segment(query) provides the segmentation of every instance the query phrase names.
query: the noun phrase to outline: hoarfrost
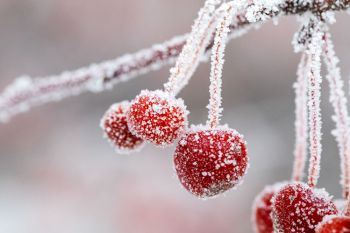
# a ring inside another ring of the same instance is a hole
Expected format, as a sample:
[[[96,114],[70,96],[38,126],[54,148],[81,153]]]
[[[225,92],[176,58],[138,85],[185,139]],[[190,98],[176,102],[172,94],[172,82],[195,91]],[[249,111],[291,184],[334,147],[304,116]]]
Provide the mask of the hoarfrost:
[[[296,107],[295,112],[296,119],[295,120],[295,133],[296,137],[295,141],[294,156],[295,157],[294,162],[293,174],[292,176],[294,181],[302,181],[303,178],[307,154],[307,149],[308,119],[308,108],[307,103],[308,99],[307,92],[308,88],[307,75],[307,55],[303,54],[298,68],[297,75],[297,81],[294,85],[296,95],[295,102]]]
[[[348,102],[343,89],[344,84],[341,78],[341,74],[340,69],[338,66],[339,60],[335,53],[333,44],[330,33],[326,33],[324,39],[325,42],[323,55],[326,66],[328,72],[327,79],[329,83],[330,91],[330,102],[334,109],[335,114],[333,118],[336,124],[336,128],[333,132],[335,137],[338,144],[339,152],[341,160],[341,168],[342,172],[341,179],[341,183],[343,187],[343,192],[344,198],[347,198],[349,193],[350,179],[349,161],[350,155],[350,128],[349,116],[347,106],[347,102]]]

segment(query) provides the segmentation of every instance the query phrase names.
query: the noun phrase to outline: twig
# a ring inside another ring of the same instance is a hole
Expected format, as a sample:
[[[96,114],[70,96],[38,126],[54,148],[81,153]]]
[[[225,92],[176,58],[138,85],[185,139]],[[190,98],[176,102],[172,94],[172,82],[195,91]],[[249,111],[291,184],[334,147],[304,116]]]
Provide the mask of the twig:
[[[23,77],[17,79],[4,90],[0,95],[0,122],[4,122],[19,113],[30,109],[31,107],[54,101],[58,101],[70,96],[77,95],[87,91],[95,92],[99,92],[110,88],[122,81],[126,81],[145,73],[158,69],[165,65],[172,63],[181,51],[186,39],[186,35],[182,35],[174,38],[161,44],[155,45],[148,49],[142,50],[133,54],[129,54],[113,60],[105,62],[85,68],[55,76],[37,78]],[[350,0],[342,0],[312,1],[305,3],[301,1],[289,0],[282,1],[279,5],[270,9],[268,8],[263,10],[259,14],[264,16],[255,21],[262,21],[284,15],[300,15],[306,12],[311,12],[317,15],[322,19],[329,12],[341,11],[349,9],[350,5]],[[240,12],[236,17],[236,23],[229,28],[234,32],[242,29],[249,25],[255,25],[246,16],[246,12]],[[212,46],[212,42],[207,49],[208,51]]]

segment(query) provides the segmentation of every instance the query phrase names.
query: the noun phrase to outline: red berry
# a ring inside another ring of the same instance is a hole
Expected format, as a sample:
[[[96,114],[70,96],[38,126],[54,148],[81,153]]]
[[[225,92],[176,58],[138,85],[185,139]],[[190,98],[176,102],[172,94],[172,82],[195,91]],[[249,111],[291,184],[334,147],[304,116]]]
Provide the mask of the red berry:
[[[105,136],[118,153],[125,153],[133,151],[141,148],[143,144],[143,140],[131,133],[127,124],[126,116],[126,112],[129,107],[129,101],[125,101],[120,103],[114,104],[110,107],[103,117],[101,121],[101,127],[104,131]]]
[[[127,114],[128,124],[132,132],[145,140],[153,143],[156,145],[163,146],[171,144],[184,133],[187,123],[187,115],[188,113],[182,99],[177,99],[162,91],[158,90],[153,92],[147,91],[142,91],[132,103]]]
[[[293,184],[287,184],[279,190],[273,198],[272,203],[272,218],[274,222],[275,231],[282,232],[315,233],[316,226],[322,221],[324,216],[337,214],[338,212],[328,193],[323,189],[313,189],[303,183],[295,183]]]
[[[204,198],[211,197],[224,192],[240,183],[242,177],[246,172],[248,165],[248,161],[246,144],[242,137],[237,131],[229,129],[219,129],[193,129],[183,136],[176,148],[174,160],[175,168],[180,181],[187,190],[199,198]]]
[[[258,233],[272,233],[274,232],[273,223],[271,216],[272,206],[272,199],[274,195],[278,192],[280,188],[284,186],[287,183],[277,183],[277,184],[265,187],[263,191],[256,197],[253,206],[253,214],[252,218],[253,220],[253,224],[255,224],[255,232]]]
[[[324,220],[317,228],[316,232],[319,233],[350,233],[350,217],[342,216],[326,216]]]

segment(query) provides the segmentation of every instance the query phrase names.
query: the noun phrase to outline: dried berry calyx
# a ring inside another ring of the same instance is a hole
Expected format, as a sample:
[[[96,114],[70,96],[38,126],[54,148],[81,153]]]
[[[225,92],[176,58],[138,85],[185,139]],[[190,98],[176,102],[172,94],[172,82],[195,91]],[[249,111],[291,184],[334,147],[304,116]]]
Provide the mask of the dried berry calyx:
[[[131,104],[127,114],[127,119],[129,128],[134,134],[147,141],[159,146],[165,146],[173,143],[184,133],[187,126],[187,118],[188,112],[182,99],[176,99],[171,95],[161,90],[151,91],[143,90],[135,99]]]
[[[281,183],[277,183],[273,185],[266,186],[263,191],[259,193],[257,197],[255,199],[253,206],[253,214],[252,218],[254,226],[254,229],[256,233],[274,233],[273,222],[271,217],[272,207],[272,199],[274,195],[278,192],[280,188],[287,184],[288,183],[285,182]]]
[[[126,116],[126,112],[129,108],[129,101],[122,101],[124,102],[114,104],[110,107],[104,115],[101,121],[100,125],[104,132],[104,135],[115,149],[119,153],[127,153],[141,149],[144,141],[140,138],[131,133],[127,124]]]
[[[240,183],[241,179],[245,174],[247,170],[248,164],[247,150],[246,143],[241,135],[237,131],[222,127],[214,129],[209,129],[202,127],[198,127],[190,130],[183,136],[179,142],[175,152],[174,163],[177,174],[182,185],[191,193],[200,198],[206,198],[214,196],[224,192],[234,187]]]
[[[275,231],[280,232],[314,233],[317,225],[321,222],[326,215],[336,215],[338,211],[329,194],[323,189],[310,188],[309,186],[303,183],[294,183],[292,184],[287,184],[278,191],[273,198],[272,203],[272,217],[274,224]]]
[[[316,232],[317,233],[349,233],[350,231],[350,218],[345,216],[329,216],[325,217],[322,223],[317,227]]]

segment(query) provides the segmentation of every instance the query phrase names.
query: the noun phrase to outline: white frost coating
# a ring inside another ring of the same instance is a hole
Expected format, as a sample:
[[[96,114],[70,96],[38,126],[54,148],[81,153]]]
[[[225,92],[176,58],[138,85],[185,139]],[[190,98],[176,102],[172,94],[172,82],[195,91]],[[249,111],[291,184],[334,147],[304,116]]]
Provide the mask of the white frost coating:
[[[307,91],[308,90],[307,69],[308,63],[306,54],[303,54],[298,68],[297,75],[297,81],[294,85],[296,97],[295,102],[296,107],[295,112],[296,119],[295,120],[295,131],[296,139],[295,137],[294,160],[294,165],[292,179],[295,181],[302,181],[304,175],[304,171],[306,163],[307,154],[307,150],[308,118],[308,108],[307,104],[308,100]]]
[[[307,50],[305,51],[306,55],[310,60],[307,74],[309,82],[308,85],[308,95],[309,99],[308,103],[309,109],[309,126],[310,130],[309,134],[310,146],[310,161],[309,170],[308,183],[310,187],[315,187],[317,183],[319,177],[320,169],[320,164],[322,148],[321,141],[322,134],[321,133],[321,128],[322,124],[321,119],[320,103],[321,91],[320,92],[322,79],[321,74],[321,62],[320,58],[322,53],[323,42],[322,38],[324,34],[323,23],[316,19],[313,24],[308,23],[309,25],[313,25],[315,28],[312,37],[311,42],[308,46]],[[310,20],[314,20],[314,19],[310,18]]]
[[[155,45],[149,49],[145,49],[133,54],[128,54],[116,59],[97,64],[93,64],[88,67],[79,69],[75,71],[66,71],[59,75],[53,76],[33,78],[27,76],[19,77],[0,94],[0,122],[5,122],[15,115],[30,109],[31,107],[54,101],[59,101],[67,97],[77,95],[87,91],[96,92],[102,91],[110,88],[114,85],[122,81],[127,81],[131,78],[144,73],[161,68],[164,65],[172,62],[171,54],[175,53],[175,47],[183,42],[187,35],[183,35],[172,39],[162,44]],[[166,59],[157,58],[155,55],[160,53],[169,54]],[[170,48],[174,48],[173,52]]]
[[[229,30],[229,26],[232,19],[232,16],[236,10],[235,1],[224,4],[224,12],[218,23],[214,40],[214,44],[212,50],[211,64],[210,83],[210,93],[209,110],[209,114],[208,125],[212,128],[216,128],[219,124],[220,118],[222,110],[221,106],[222,102],[221,92],[222,86],[222,73],[224,62],[224,54],[226,46],[226,41],[228,36]]]
[[[271,18],[271,17],[276,15],[281,12],[279,8],[279,5],[286,1],[280,0],[255,0],[253,4],[249,5],[248,10],[247,8],[246,16],[249,22],[253,22],[264,21]]]
[[[216,9],[216,6],[222,2],[221,0],[206,0],[204,7],[199,11],[198,16],[193,25],[192,30],[188,37],[184,46],[178,58],[174,67],[170,69],[170,76],[168,82],[164,86],[166,91],[175,95],[179,89],[178,85],[182,80],[186,80],[188,73],[194,73],[189,70],[191,66],[197,67],[201,56],[205,49],[205,43],[209,43],[209,39],[206,38],[214,22],[213,16]]]
[[[341,160],[341,182],[343,189],[343,196],[346,200],[349,194],[350,176],[349,162],[350,154],[350,131],[349,116],[347,106],[347,102],[348,102],[343,89],[344,84],[341,78],[341,74],[340,69],[338,66],[339,60],[335,53],[333,44],[330,33],[325,33],[325,40],[323,56],[328,72],[327,79],[329,83],[330,91],[330,102],[334,109],[335,115],[332,117],[336,124],[336,128],[333,132],[334,135],[338,144],[339,152]]]

